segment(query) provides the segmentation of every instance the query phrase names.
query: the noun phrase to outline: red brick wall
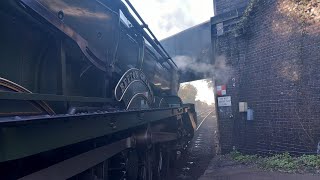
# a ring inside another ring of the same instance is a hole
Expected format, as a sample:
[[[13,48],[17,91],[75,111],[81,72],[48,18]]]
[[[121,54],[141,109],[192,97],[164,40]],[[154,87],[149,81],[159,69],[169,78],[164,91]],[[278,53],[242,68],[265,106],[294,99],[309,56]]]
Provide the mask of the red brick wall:
[[[214,0],[214,4],[216,12],[215,13],[216,15],[219,14],[227,12],[231,10],[232,10],[245,6],[248,2],[250,0]]]
[[[261,1],[250,16],[249,27],[244,35],[235,38],[232,33],[217,37],[213,36],[217,43],[217,53],[226,56],[229,65],[233,67],[233,77],[235,81],[229,80],[228,85],[228,95],[232,96],[231,118],[226,116],[224,111],[219,113],[220,140],[222,150],[229,151],[233,145],[243,150],[258,152],[281,152],[286,151],[298,153],[311,153],[316,152],[316,146],[320,139],[320,29],[319,22],[302,26],[304,21],[293,12],[285,9],[292,6],[291,0],[279,0],[277,1]],[[248,106],[254,110],[254,121],[246,121],[246,113],[238,113],[238,105],[240,101],[248,102]]]

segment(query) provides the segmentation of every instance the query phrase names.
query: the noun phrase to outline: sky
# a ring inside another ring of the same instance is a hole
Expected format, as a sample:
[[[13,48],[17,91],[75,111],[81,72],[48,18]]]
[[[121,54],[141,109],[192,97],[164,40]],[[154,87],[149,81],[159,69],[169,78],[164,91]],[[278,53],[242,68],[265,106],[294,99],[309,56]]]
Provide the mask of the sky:
[[[196,25],[209,20],[214,14],[213,11],[213,0],[129,0],[133,5],[158,39],[160,40],[175,34]],[[206,81],[195,81],[190,83],[197,88],[198,92],[196,99],[210,104],[214,103],[214,98],[213,89],[208,87]]]
[[[199,24],[208,20],[213,16],[213,0],[130,0],[130,1],[153,32],[159,40],[163,39],[193,26]]]

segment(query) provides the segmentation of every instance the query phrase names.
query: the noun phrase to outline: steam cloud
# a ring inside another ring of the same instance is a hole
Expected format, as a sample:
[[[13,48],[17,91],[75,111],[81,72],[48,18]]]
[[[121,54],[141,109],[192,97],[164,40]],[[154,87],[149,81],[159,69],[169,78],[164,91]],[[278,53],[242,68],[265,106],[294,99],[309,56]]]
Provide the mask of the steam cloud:
[[[224,84],[228,82],[228,81],[231,77],[233,72],[231,67],[227,65],[225,56],[219,56],[215,58],[215,62],[214,64],[208,63],[211,62],[206,59],[202,59],[200,60],[192,57],[186,56],[177,56],[173,58],[174,61],[182,72],[189,72],[193,73],[197,75],[202,75],[206,78],[212,77],[216,80]]]

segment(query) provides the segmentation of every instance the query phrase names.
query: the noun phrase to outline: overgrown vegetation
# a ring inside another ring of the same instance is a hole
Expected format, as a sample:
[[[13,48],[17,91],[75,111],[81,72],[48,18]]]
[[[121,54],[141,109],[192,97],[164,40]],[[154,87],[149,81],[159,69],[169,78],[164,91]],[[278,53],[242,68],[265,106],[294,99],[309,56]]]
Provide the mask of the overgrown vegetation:
[[[289,18],[293,18],[296,21],[301,24],[301,28],[305,28],[305,26],[314,24],[320,22],[320,1],[318,0],[283,0],[278,2],[278,10],[283,13],[283,14]],[[248,27],[249,27],[253,12],[257,7],[261,1],[266,2],[266,0],[250,0],[246,9],[233,31],[236,36],[247,33],[246,32]]]
[[[255,8],[260,0],[250,0],[248,5],[241,18],[237,24],[233,31],[236,36],[240,35],[241,34],[245,33],[246,29],[248,28],[251,15],[252,12]]]
[[[235,152],[230,153],[231,158],[235,161],[242,164],[249,165],[255,165],[260,168],[267,170],[278,171],[282,172],[295,173],[320,173],[320,156],[318,155],[305,155],[297,157],[293,157],[288,153],[279,154],[268,157],[263,157],[256,155],[246,155],[241,153],[237,151],[233,151]]]

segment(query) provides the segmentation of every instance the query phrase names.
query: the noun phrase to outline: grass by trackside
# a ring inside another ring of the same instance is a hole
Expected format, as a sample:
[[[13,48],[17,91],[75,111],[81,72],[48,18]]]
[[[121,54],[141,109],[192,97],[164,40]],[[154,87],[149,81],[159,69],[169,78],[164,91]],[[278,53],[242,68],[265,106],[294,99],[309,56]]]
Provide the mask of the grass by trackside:
[[[267,170],[284,172],[291,173],[320,173],[320,155],[305,155],[297,157],[293,157],[288,153],[278,154],[271,156],[267,157],[263,157],[256,155],[246,155],[241,153],[237,151],[234,151],[230,153],[230,155],[231,159],[239,163],[247,165],[255,165],[260,168]]]

